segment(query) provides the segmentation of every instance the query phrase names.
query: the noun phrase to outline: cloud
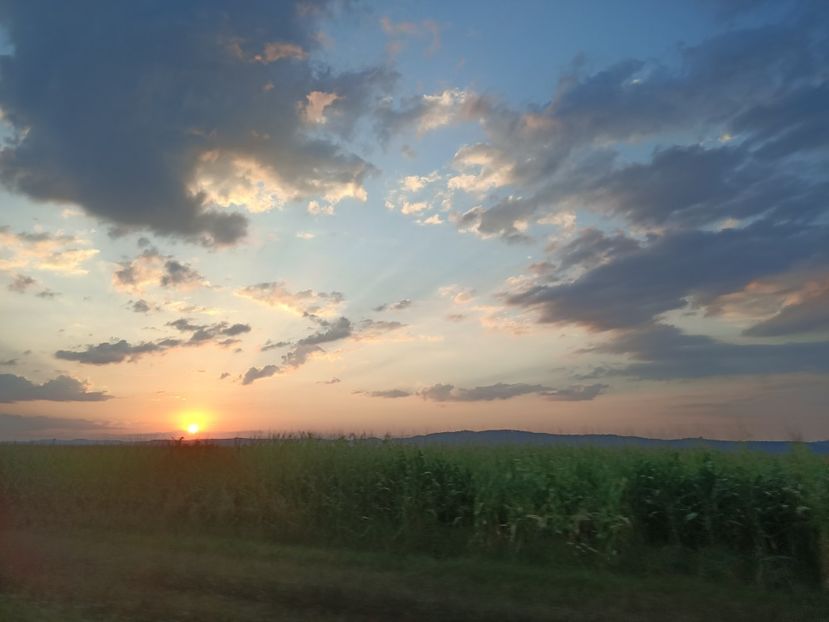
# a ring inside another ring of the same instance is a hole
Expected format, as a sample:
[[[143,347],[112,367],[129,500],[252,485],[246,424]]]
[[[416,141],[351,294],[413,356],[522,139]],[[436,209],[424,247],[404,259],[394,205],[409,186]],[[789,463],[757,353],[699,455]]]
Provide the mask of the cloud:
[[[183,341],[175,339],[165,339],[154,342],[143,342],[139,344],[132,344],[122,339],[117,341],[105,342],[87,346],[84,350],[79,351],[59,350],[54,354],[57,359],[79,362],[83,364],[98,365],[103,365],[119,363],[126,361],[134,361],[147,354],[160,353],[181,346]]]
[[[8,439],[19,438],[29,438],[39,435],[55,435],[97,433],[119,429],[106,422],[97,421],[80,418],[67,418],[47,416],[20,415],[0,413],[0,438]]]
[[[829,287],[825,287],[822,291],[818,291],[799,301],[787,304],[777,313],[773,316],[750,327],[744,331],[745,335],[755,337],[772,337],[829,331]]]
[[[152,309],[151,305],[146,301],[142,299],[138,299],[140,300],[130,302],[130,309],[137,313],[149,313]]]
[[[189,266],[181,263],[175,260],[170,259],[165,262],[164,267],[165,272],[161,278],[160,283],[162,287],[176,287],[200,285],[203,281],[203,277],[196,271]]]
[[[187,332],[191,333],[190,340],[183,345],[192,345],[215,340],[222,337],[233,337],[250,332],[252,328],[247,324],[238,323],[230,325],[226,322],[221,322],[208,325],[200,325],[191,323],[188,319],[182,318],[166,324],[182,332]],[[225,340],[218,343],[221,345],[229,345],[237,340]]]
[[[454,284],[445,286],[439,288],[438,292],[442,297],[451,299],[454,304],[459,305],[464,305],[473,301],[476,293],[475,289],[469,288],[465,288],[459,285]]]
[[[450,384],[437,384],[419,391],[418,394],[426,400],[442,402],[451,401],[482,401],[503,400],[532,393],[540,393],[549,389],[542,385],[497,383],[493,385],[475,387],[470,389],[460,388]]]
[[[620,367],[598,372],[594,375],[623,375],[645,380],[663,380],[763,374],[778,374],[803,372],[824,373],[829,372],[829,341],[803,342],[776,344],[734,344],[703,335],[688,334],[673,326],[665,324],[652,324],[623,332],[609,342],[593,349],[597,352],[625,355],[634,361]]]
[[[391,303],[385,303],[378,306],[374,308],[374,311],[379,312],[389,310],[394,311],[398,311],[406,309],[412,306],[413,302],[411,299],[402,299],[398,301]]]
[[[780,221],[812,221],[822,209],[829,192],[829,185],[818,179],[814,179],[781,161],[772,161],[746,147],[750,140],[736,147],[726,146],[707,148],[700,145],[661,147],[655,150],[650,161],[620,167],[593,181],[588,188],[576,191],[568,200],[608,212],[640,227],[698,227],[730,221],[741,221],[759,216]]]
[[[365,391],[357,391],[356,393],[365,395],[369,397],[391,399],[404,398],[413,395],[411,392],[399,389],[393,389],[391,390]]]
[[[604,392],[608,387],[608,385],[596,383],[588,385],[576,385],[560,389],[554,389],[542,392],[539,394],[548,399],[555,401],[588,401],[593,399]]]
[[[317,345],[346,338],[352,335],[352,323],[346,317],[341,317],[334,321],[320,320],[321,330],[306,337],[299,340],[297,344],[301,346]]]
[[[686,307],[690,300],[704,306],[731,292],[739,291],[758,278],[786,271],[803,264],[824,265],[829,257],[829,227],[822,225],[805,226],[758,221],[744,228],[715,231],[686,231],[654,237],[649,244],[637,250],[630,250],[582,274],[569,282],[554,284],[539,283],[505,297],[506,304],[536,310],[541,322],[566,322],[582,324],[597,330],[629,327],[650,322],[665,312]]]
[[[60,233],[56,234],[45,232],[23,232],[15,233],[7,226],[0,226],[0,246],[3,250],[0,254],[0,271],[15,270],[26,268],[35,270],[56,272],[73,275],[82,275],[88,272],[82,265],[97,254],[99,250],[86,247],[88,243],[72,235]]]
[[[435,190],[431,187],[441,180],[441,174],[437,171],[433,171],[427,175],[411,175],[403,177],[399,182],[397,187],[389,191],[384,203],[386,209],[392,211],[398,208],[401,214],[409,216],[422,216],[415,221],[419,224],[439,224],[444,221],[438,213],[427,217],[424,213],[437,206],[444,210],[451,209],[452,199],[451,193],[445,190]]]
[[[363,181],[375,168],[332,138],[306,132],[298,105],[311,91],[332,92],[332,82],[349,81],[362,102],[389,88],[395,76],[385,69],[338,74],[310,57],[316,47],[317,11],[300,10],[310,2],[256,2],[243,8],[216,1],[185,0],[150,11],[137,7],[98,6],[84,12],[68,6],[54,7],[45,23],[42,8],[25,1],[6,2],[1,21],[14,53],[5,57],[0,102],[6,120],[17,133],[0,154],[0,177],[7,187],[36,200],[81,206],[86,212],[126,230],[143,229],[213,245],[234,244],[246,235],[247,219],[241,213],[217,208],[234,204],[236,194],[228,188],[224,198],[213,163],[236,175],[228,184],[249,189],[261,183],[277,188],[281,196],[306,200],[326,195],[333,203],[347,196],[364,196]],[[358,117],[366,112],[346,106],[342,110]],[[158,63],[159,58],[177,59],[174,63]],[[312,3],[322,9],[325,1]]]
[[[426,218],[416,220],[417,224],[422,225],[437,225],[445,223],[441,216],[437,214],[434,214]]]
[[[454,123],[474,117],[479,99],[475,94],[461,89],[446,89],[439,93],[412,96],[404,99],[396,107],[390,99],[382,103],[375,112],[375,129],[381,140],[388,141],[391,136],[399,134],[410,128],[414,128],[418,134],[423,134]]]
[[[335,377],[331,378],[332,379],[322,381],[318,381],[317,384],[327,384],[325,385],[337,384],[341,382],[340,378]]]
[[[89,392],[87,383],[65,375],[61,375],[42,384],[36,384],[23,377],[11,374],[0,374],[0,402],[5,403],[40,400],[55,401],[82,401],[87,402],[108,400],[113,397],[103,392]]]
[[[220,322],[208,325],[195,324],[186,319],[182,318],[166,324],[181,332],[190,333],[189,339],[165,338],[156,341],[132,344],[123,339],[89,345],[81,351],[59,350],[55,353],[56,358],[91,365],[105,365],[126,362],[133,362],[146,355],[163,353],[177,348],[199,346],[210,343],[225,347],[238,343],[237,336],[252,331],[248,324]]]
[[[117,288],[129,291],[140,292],[149,287],[154,286],[172,289],[191,289],[209,285],[201,274],[189,265],[181,262],[169,255],[163,255],[153,248],[147,248],[142,253],[132,260],[121,262],[118,269],[113,273],[113,283]]]
[[[261,369],[252,366],[245,375],[244,384],[249,384],[258,379],[275,375],[289,369],[299,368],[316,356],[325,355],[326,351],[320,345],[350,339],[356,341],[375,341],[380,339],[387,333],[403,328],[405,324],[398,322],[376,321],[368,319],[360,321],[356,326],[348,318],[340,317],[334,320],[329,320],[307,312],[306,317],[319,326],[318,330],[294,342],[285,341],[275,342],[268,341],[260,350],[265,351],[290,346],[290,348],[282,357],[280,365],[268,365]]]
[[[15,275],[14,280],[7,286],[8,290],[18,293],[25,293],[28,288],[36,284],[36,280],[34,278],[21,274]]]
[[[298,344],[293,347],[283,356],[281,365],[270,364],[261,368],[253,367],[249,368],[243,377],[242,384],[248,385],[259,379],[270,377],[290,369],[295,369],[303,365],[314,356],[325,352],[322,348],[314,344]]]
[[[317,292],[310,289],[294,292],[290,291],[284,282],[264,282],[237,290],[236,294],[241,297],[252,299],[297,315],[313,314],[323,316],[334,315],[344,300],[343,294],[339,292]]]
[[[291,43],[277,42],[269,42],[264,45],[262,53],[254,55],[252,61],[263,63],[271,63],[283,59],[290,59],[305,60],[308,55],[300,46]]]
[[[575,266],[585,269],[592,269],[599,265],[607,263],[611,260],[636,251],[640,249],[640,243],[622,233],[608,235],[599,229],[588,228],[581,231],[576,237],[561,245],[555,244],[548,248],[550,252],[555,252],[560,261],[559,268],[563,271]],[[551,265],[547,263],[534,264],[536,273],[542,276],[551,272]]]
[[[406,324],[396,321],[387,321],[366,319],[359,322],[359,329],[353,334],[353,338],[358,341],[376,341],[380,340],[388,333],[393,332],[406,327]]]
[[[456,387],[451,384],[438,384],[419,390],[416,394],[426,400],[440,402],[466,402],[506,400],[525,395],[535,394],[556,401],[582,401],[591,400],[603,393],[607,386],[602,384],[579,385],[563,388],[554,388],[538,384],[514,383],[495,383],[497,384],[467,388]]]
[[[312,91],[306,97],[306,101],[302,107],[302,112],[305,122],[311,124],[324,124],[328,120],[325,115],[326,110],[340,98],[336,93],[328,93],[320,91]]]
[[[326,350],[315,344],[310,344],[300,343],[295,346],[282,357],[282,361],[283,367],[293,368],[297,368],[303,365],[316,354],[324,354]]]
[[[458,148],[451,163],[457,174],[449,176],[446,189],[472,195],[480,204],[450,215],[459,229],[486,238],[499,238],[511,243],[529,241],[534,224],[552,224],[551,218],[562,209],[580,208],[603,211],[641,226],[698,226],[731,217],[744,218],[775,211],[780,220],[814,218],[826,209],[827,184],[807,171],[819,169],[829,125],[823,112],[829,103],[829,86],[819,70],[829,59],[823,39],[826,23],[825,12],[795,9],[776,24],[726,31],[692,46],[680,46],[676,57],[659,63],[627,59],[589,74],[578,60],[561,77],[550,102],[518,109],[490,96],[448,90],[438,94],[407,99],[378,111],[378,132],[382,138],[411,128],[421,132],[460,122],[477,122],[487,138]],[[684,133],[700,137],[700,144],[659,146],[648,160],[615,166],[626,144],[647,140],[657,143]],[[792,162],[795,153],[811,161]],[[724,144],[711,147],[722,136]]]
[[[260,351],[267,351],[281,348],[286,347],[292,345],[292,342],[288,341],[282,341],[274,342],[269,339],[262,347],[261,345]]]
[[[244,385],[248,385],[258,379],[270,377],[279,372],[280,368],[275,365],[267,365],[261,368],[252,367],[248,369],[243,378],[242,383]]]

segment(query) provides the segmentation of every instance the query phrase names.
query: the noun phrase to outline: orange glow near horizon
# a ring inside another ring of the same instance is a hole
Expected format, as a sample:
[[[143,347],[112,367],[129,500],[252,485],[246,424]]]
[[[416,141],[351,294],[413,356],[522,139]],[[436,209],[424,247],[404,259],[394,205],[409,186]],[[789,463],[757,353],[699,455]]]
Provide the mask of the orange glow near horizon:
[[[208,427],[209,421],[212,417],[205,409],[189,409],[179,413],[177,417],[178,421],[178,427],[189,435],[196,435],[202,432]]]

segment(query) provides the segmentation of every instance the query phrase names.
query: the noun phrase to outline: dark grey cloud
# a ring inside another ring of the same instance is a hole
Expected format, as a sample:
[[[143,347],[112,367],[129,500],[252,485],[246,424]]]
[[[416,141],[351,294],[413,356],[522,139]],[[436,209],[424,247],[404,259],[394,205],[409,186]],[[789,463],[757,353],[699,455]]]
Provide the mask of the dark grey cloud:
[[[300,367],[306,363],[312,355],[326,351],[318,345],[297,343],[287,352],[282,357],[280,365],[270,364],[261,368],[253,367],[249,368],[243,377],[242,384],[247,386],[256,380],[263,378],[270,377],[288,370]]]
[[[164,265],[164,273],[161,278],[160,283],[163,287],[173,287],[185,284],[201,283],[204,279],[198,272],[189,266],[173,259],[168,259]]]
[[[774,337],[819,332],[829,332],[829,290],[799,302],[786,305],[775,315],[744,330],[745,335],[756,337]]]
[[[348,318],[340,317],[334,320],[329,320],[307,312],[304,316],[319,326],[318,330],[294,342],[283,341],[275,342],[268,341],[260,350],[265,351],[290,346],[289,350],[282,356],[280,365],[271,364],[261,368],[252,367],[246,372],[242,384],[247,385],[258,379],[272,376],[288,369],[295,369],[302,366],[315,354],[324,354],[325,350],[319,345],[348,339],[359,340],[377,338],[383,334],[402,328],[404,324],[397,322],[374,321],[369,319],[360,321],[356,327]]]
[[[639,250],[640,243],[622,233],[616,233],[609,235],[595,228],[588,228],[583,230],[574,238],[562,244],[551,245],[547,250],[555,253],[560,260],[559,269],[566,270],[575,266],[585,269],[590,269],[614,259],[633,252]],[[542,277],[554,271],[554,266],[548,262],[530,265],[530,270]]]
[[[798,152],[825,151],[829,140],[829,123],[824,112],[829,103],[829,85],[823,80],[814,83],[801,85],[779,97],[761,102],[743,112],[733,120],[731,127],[733,132],[750,136],[749,145],[755,148],[758,156],[764,159],[778,159]]]
[[[341,382],[340,378],[335,377],[331,378],[332,379],[322,381],[318,381],[317,384],[324,384],[328,385],[333,384],[337,384]]]
[[[40,298],[47,299],[53,299],[61,295],[59,293],[51,290],[47,288],[37,293],[36,296]]]
[[[318,319],[322,329],[300,340],[296,343],[301,346],[317,345],[328,342],[340,340],[348,337],[352,335],[353,327],[351,321],[344,317],[341,317],[333,321]]]
[[[305,130],[300,104],[310,92],[345,88],[337,117],[338,130],[345,131],[364,110],[350,101],[367,102],[390,87],[395,75],[382,69],[337,75],[308,56],[315,45],[315,15],[328,3],[255,0],[237,7],[215,0],[126,4],[43,5],[26,1],[5,0],[0,8],[0,19],[14,52],[0,60],[0,102],[6,119],[19,133],[0,153],[0,177],[6,186],[37,200],[74,203],[123,230],[146,229],[216,245],[233,244],[245,235],[248,220],[242,214],[213,208],[210,189],[198,185],[200,167],[255,163],[292,199],[338,193],[352,185],[359,188],[374,167],[333,140]]]
[[[24,294],[28,289],[36,284],[36,280],[30,276],[19,274],[14,277],[13,282],[8,285],[8,289],[13,292]]]
[[[192,333],[187,343],[194,344],[215,340],[221,337],[233,337],[250,332],[252,330],[249,324],[236,323],[231,325],[226,322],[222,322],[206,325],[194,324],[189,319],[183,318],[174,321],[168,322],[167,325],[173,327],[182,332],[187,332]],[[228,345],[236,342],[232,340],[219,342],[222,345]]]
[[[61,375],[42,384],[36,384],[23,377],[11,374],[0,374],[0,403],[41,400],[56,401],[82,401],[87,402],[108,400],[113,397],[103,392],[88,391],[86,383],[66,375]]]
[[[390,303],[385,303],[378,306],[374,308],[374,311],[379,312],[389,310],[396,311],[403,310],[412,306],[413,302],[411,299],[402,299],[396,302]]]
[[[199,330],[204,327],[201,325],[195,324],[190,320],[186,318],[180,318],[173,321],[168,322],[167,325],[177,329],[182,332],[194,332]]]
[[[518,198],[510,196],[488,209],[481,206],[474,207],[456,217],[454,221],[460,231],[472,231],[483,237],[498,237],[507,243],[528,243],[532,241],[531,237],[519,229],[519,223],[527,221],[539,208],[540,202],[532,198],[530,199]]]
[[[506,304],[538,310],[540,322],[569,322],[582,324],[598,330],[629,327],[648,323],[665,312],[686,307],[691,299],[703,305],[719,296],[740,290],[757,278],[786,271],[796,266],[812,263],[822,265],[829,261],[829,226],[821,225],[806,226],[777,224],[759,221],[744,228],[715,231],[684,231],[657,237],[647,246],[592,269],[569,282],[558,284],[539,284],[505,297]]]
[[[60,350],[55,353],[55,358],[93,365],[105,365],[126,362],[133,362],[146,355],[163,353],[176,348],[198,346],[210,343],[225,347],[238,343],[236,336],[250,332],[251,327],[246,324],[221,322],[208,325],[195,324],[184,317],[166,324],[182,332],[190,333],[189,339],[166,338],[154,341],[132,344],[123,339],[89,345],[80,351]]]
[[[233,336],[244,334],[251,331],[251,327],[249,325],[240,323],[235,323],[225,328],[221,328],[220,333],[224,335]]]
[[[242,384],[244,385],[248,385],[258,379],[270,377],[276,374],[281,370],[277,365],[267,365],[261,368],[252,367],[247,370],[243,377]]]
[[[134,361],[144,355],[164,352],[182,345],[183,341],[175,339],[165,339],[154,342],[144,342],[137,344],[132,344],[122,339],[117,341],[103,342],[93,345],[89,345],[81,351],[59,350],[54,354],[57,359],[79,362],[83,364],[98,365],[103,365],[119,363],[126,361]]]
[[[134,312],[141,313],[148,313],[152,308],[149,303],[142,299],[138,300],[130,303],[130,307]]]
[[[829,199],[829,184],[811,174],[803,175],[804,168],[800,163],[792,165],[779,161],[772,162],[744,146],[705,148],[699,145],[657,148],[648,162],[627,165],[593,180],[589,187],[577,193],[578,200],[639,226],[680,228],[701,227],[730,220],[737,221],[761,216],[780,222],[808,222],[816,219],[826,210]]]
[[[732,30],[711,37],[699,44],[680,48],[680,61],[675,68],[632,60],[622,61],[607,69],[586,77],[580,77],[577,71],[563,81],[554,104],[556,115],[584,135],[601,139],[617,139],[660,132],[671,129],[729,120],[755,102],[779,96],[780,91],[809,78],[826,51],[822,46],[822,26],[819,21],[812,23],[796,22],[786,19],[774,24]]]
[[[520,396],[534,394],[556,401],[580,401],[591,400],[603,393],[607,386],[603,384],[578,385],[562,388],[555,388],[537,384],[515,383],[495,383],[497,384],[467,388],[456,387],[451,384],[437,384],[419,391],[416,394],[427,400],[441,402],[464,402],[505,400]]]
[[[598,352],[626,355],[633,361],[621,367],[599,371],[597,375],[624,375],[646,380],[667,380],[736,375],[779,374],[804,372],[819,373],[829,373],[829,341],[803,342],[776,344],[738,344],[722,341],[708,336],[688,334],[673,326],[662,324],[654,324],[621,333],[607,344],[594,348]]]
[[[316,344],[297,344],[281,358],[283,367],[296,368],[304,365],[313,354],[326,352],[325,350]]]
[[[0,438],[8,439],[23,438],[30,438],[37,435],[52,434],[62,435],[66,434],[97,433],[111,431],[117,428],[108,423],[80,418],[67,418],[47,416],[20,415],[0,413]]]
[[[0,360],[0,366],[13,366],[17,365],[19,359],[15,358],[11,358],[11,359],[4,360]]]

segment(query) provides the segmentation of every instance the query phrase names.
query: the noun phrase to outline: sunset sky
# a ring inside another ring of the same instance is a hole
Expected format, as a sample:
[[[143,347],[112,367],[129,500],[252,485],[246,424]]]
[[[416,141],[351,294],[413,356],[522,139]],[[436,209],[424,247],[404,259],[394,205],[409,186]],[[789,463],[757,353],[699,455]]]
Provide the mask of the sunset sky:
[[[407,434],[456,429],[512,428],[551,432],[742,438],[827,438],[829,432],[829,4],[755,0],[492,2],[55,2],[0,0],[0,440],[174,434],[195,423],[208,435],[281,432]]]

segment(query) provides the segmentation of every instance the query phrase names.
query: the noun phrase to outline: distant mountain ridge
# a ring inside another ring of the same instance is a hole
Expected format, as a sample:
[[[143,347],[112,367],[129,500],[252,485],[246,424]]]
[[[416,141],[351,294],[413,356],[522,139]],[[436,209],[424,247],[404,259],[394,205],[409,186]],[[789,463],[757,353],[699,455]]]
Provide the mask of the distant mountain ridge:
[[[508,445],[542,445],[610,447],[703,448],[726,451],[745,449],[774,454],[787,453],[794,446],[803,446],[818,454],[829,455],[829,440],[803,442],[775,440],[753,440],[739,441],[708,439],[702,437],[692,438],[665,439],[607,434],[557,434],[506,429],[477,431],[465,430],[441,432],[405,437],[389,437],[385,439],[374,437],[353,437],[354,442],[380,442],[385,441],[413,445],[491,446]],[[165,439],[141,440],[44,439],[29,441],[16,441],[22,444],[93,445],[148,444],[155,445],[173,444],[178,441]],[[200,442],[223,446],[235,446],[270,442],[271,438],[258,436],[226,438],[185,440],[185,444]]]
[[[792,446],[799,445],[809,447],[814,453],[829,455],[829,440],[804,442],[773,440],[755,440],[737,441],[708,439],[701,437],[692,438],[664,439],[606,434],[556,434],[505,429],[500,430],[440,432],[397,439],[402,442],[427,445],[432,444],[465,445],[560,445],[569,446],[630,447],[706,448],[731,451],[743,448],[777,454],[784,453],[791,450]]]

